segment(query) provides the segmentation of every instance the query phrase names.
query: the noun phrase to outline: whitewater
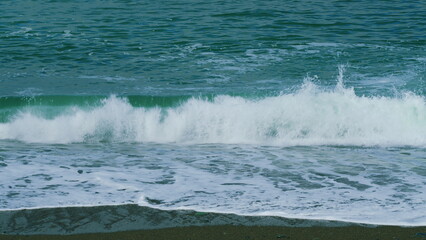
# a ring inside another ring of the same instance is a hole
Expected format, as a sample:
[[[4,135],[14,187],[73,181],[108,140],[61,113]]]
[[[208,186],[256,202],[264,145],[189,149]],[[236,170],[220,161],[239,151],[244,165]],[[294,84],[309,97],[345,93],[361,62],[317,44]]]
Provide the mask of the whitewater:
[[[424,97],[408,92],[397,93],[393,96],[358,96],[353,89],[343,85],[344,68],[340,68],[336,86],[332,88],[320,87],[308,76],[301,86],[292,92],[271,96],[251,98],[239,96],[221,95],[206,97],[177,98],[168,106],[143,102],[133,103],[127,98],[114,95],[84,104],[30,104],[13,107],[0,125],[0,132],[3,172],[0,177],[3,189],[8,188],[7,198],[0,201],[0,208],[7,209],[34,208],[65,206],[91,206],[132,203],[166,210],[185,209],[245,215],[265,215],[307,219],[332,220],[375,224],[417,226],[426,225],[426,219],[421,210],[426,204],[423,194],[425,190],[424,148],[426,144],[426,106]],[[50,199],[46,205],[45,197]]]
[[[76,106],[68,106],[58,110],[53,115],[51,109],[45,110],[39,107],[25,107],[9,118],[10,120],[0,124],[0,139],[16,140],[37,143],[69,143],[106,141],[117,142],[142,142],[198,144],[207,143],[240,144],[256,144],[285,146],[322,145],[371,146],[426,146],[426,105],[424,97],[407,92],[394,97],[372,96],[357,96],[352,88],[344,88],[340,81],[334,89],[324,89],[307,80],[296,92],[255,99],[225,95],[214,96],[211,100],[201,97],[194,97],[182,101],[177,107],[133,107],[125,97],[110,96],[100,101],[99,106],[86,107]]]

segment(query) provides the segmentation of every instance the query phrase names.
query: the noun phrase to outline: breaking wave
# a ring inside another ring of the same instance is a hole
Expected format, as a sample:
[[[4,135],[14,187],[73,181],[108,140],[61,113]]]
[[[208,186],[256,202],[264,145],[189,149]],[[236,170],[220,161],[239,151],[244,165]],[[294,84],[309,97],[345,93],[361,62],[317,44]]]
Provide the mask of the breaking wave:
[[[135,106],[129,103],[128,98],[113,96],[104,99],[95,107],[90,108],[79,106],[61,106],[67,109],[50,117],[39,107],[28,106],[21,108],[0,125],[0,139],[17,140],[27,142],[54,143],[62,143],[102,141],[133,142],[184,143],[220,143],[278,145],[361,145],[368,146],[379,145],[426,146],[426,103],[424,97],[409,93],[397,97],[369,96],[357,96],[352,89],[344,88],[340,81],[333,90],[325,90],[307,80],[301,88],[293,93],[254,99],[224,95],[214,97],[210,99],[193,97],[184,100],[176,106]]]

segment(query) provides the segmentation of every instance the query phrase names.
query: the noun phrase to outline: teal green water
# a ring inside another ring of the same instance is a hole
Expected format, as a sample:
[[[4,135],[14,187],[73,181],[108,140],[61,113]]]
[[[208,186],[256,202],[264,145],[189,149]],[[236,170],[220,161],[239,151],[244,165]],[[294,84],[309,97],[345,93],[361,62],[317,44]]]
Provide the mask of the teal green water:
[[[253,215],[277,215],[287,217],[340,220],[378,224],[425,225],[426,187],[426,6],[422,1],[167,1],[100,0],[88,1],[4,0],[0,2],[0,209],[135,203],[162,209],[191,209]]]
[[[358,94],[392,94],[392,88],[413,91],[421,95],[425,95],[425,18],[426,8],[421,1],[389,1],[385,2],[355,1],[271,1],[260,3],[256,1],[165,1],[159,2],[143,1],[2,1],[0,21],[1,81],[1,95],[155,95],[234,94],[275,94],[301,84],[306,75],[317,76],[322,85],[335,85],[338,64],[347,64],[346,85],[355,87]]]

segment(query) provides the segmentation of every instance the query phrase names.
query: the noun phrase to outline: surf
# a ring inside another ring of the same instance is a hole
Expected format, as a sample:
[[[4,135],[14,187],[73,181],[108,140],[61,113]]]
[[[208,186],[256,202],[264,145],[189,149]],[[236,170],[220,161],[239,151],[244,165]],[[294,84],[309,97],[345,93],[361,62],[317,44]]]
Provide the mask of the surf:
[[[164,105],[136,106],[126,97],[111,96],[98,100],[98,104],[87,106],[79,105],[59,106],[60,110],[55,114],[43,108],[44,104],[22,106],[4,121],[0,125],[0,140],[16,140],[26,142],[53,143],[96,142],[102,141],[123,142],[146,142],[195,144],[199,143],[250,144],[283,145],[287,146],[298,145],[361,145],[366,146],[379,145],[392,146],[397,145],[426,146],[426,105],[424,97],[407,92],[394,97],[374,96],[357,96],[353,89],[344,87],[340,74],[335,89],[328,90],[317,85],[308,79],[295,92],[260,98],[252,98],[224,95],[220,95],[209,98],[201,97],[180,98],[180,103]]]
[[[293,92],[259,98],[251,98],[238,96],[222,95],[207,97],[189,97],[185,96],[165,97],[134,96],[124,97],[112,96],[105,98],[98,96],[85,97],[71,96],[62,97],[58,96],[30,98],[3,98],[3,121],[0,125],[0,139],[40,143],[113,142],[143,142],[197,144],[208,143],[277,145],[289,146],[318,145],[393,146],[426,146],[426,103],[424,97],[409,92],[399,93],[395,97],[375,96],[357,96],[353,88],[344,87],[344,77],[345,67],[340,64],[336,87],[327,89],[315,84],[312,77],[306,77],[303,84]]]

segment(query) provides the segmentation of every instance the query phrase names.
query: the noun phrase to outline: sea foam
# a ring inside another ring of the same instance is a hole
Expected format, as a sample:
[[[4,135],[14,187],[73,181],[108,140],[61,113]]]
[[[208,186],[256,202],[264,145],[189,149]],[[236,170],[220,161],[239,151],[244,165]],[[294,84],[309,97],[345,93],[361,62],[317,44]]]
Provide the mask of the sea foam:
[[[353,89],[345,88],[339,75],[339,82],[333,90],[326,90],[307,80],[300,89],[292,93],[258,99],[249,99],[235,96],[221,95],[209,100],[204,98],[192,98],[175,107],[133,107],[125,97],[111,96],[103,100],[99,106],[94,108],[71,107],[58,116],[46,117],[39,110],[28,107],[21,110],[6,122],[0,124],[0,139],[10,139],[28,142],[53,143],[62,143],[100,141],[178,143],[220,143],[282,145],[352,145],[371,146],[375,145],[392,146],[426,146],[426,103],[424,97],[407,92],[397,97],[371,96],[357,96]]]

